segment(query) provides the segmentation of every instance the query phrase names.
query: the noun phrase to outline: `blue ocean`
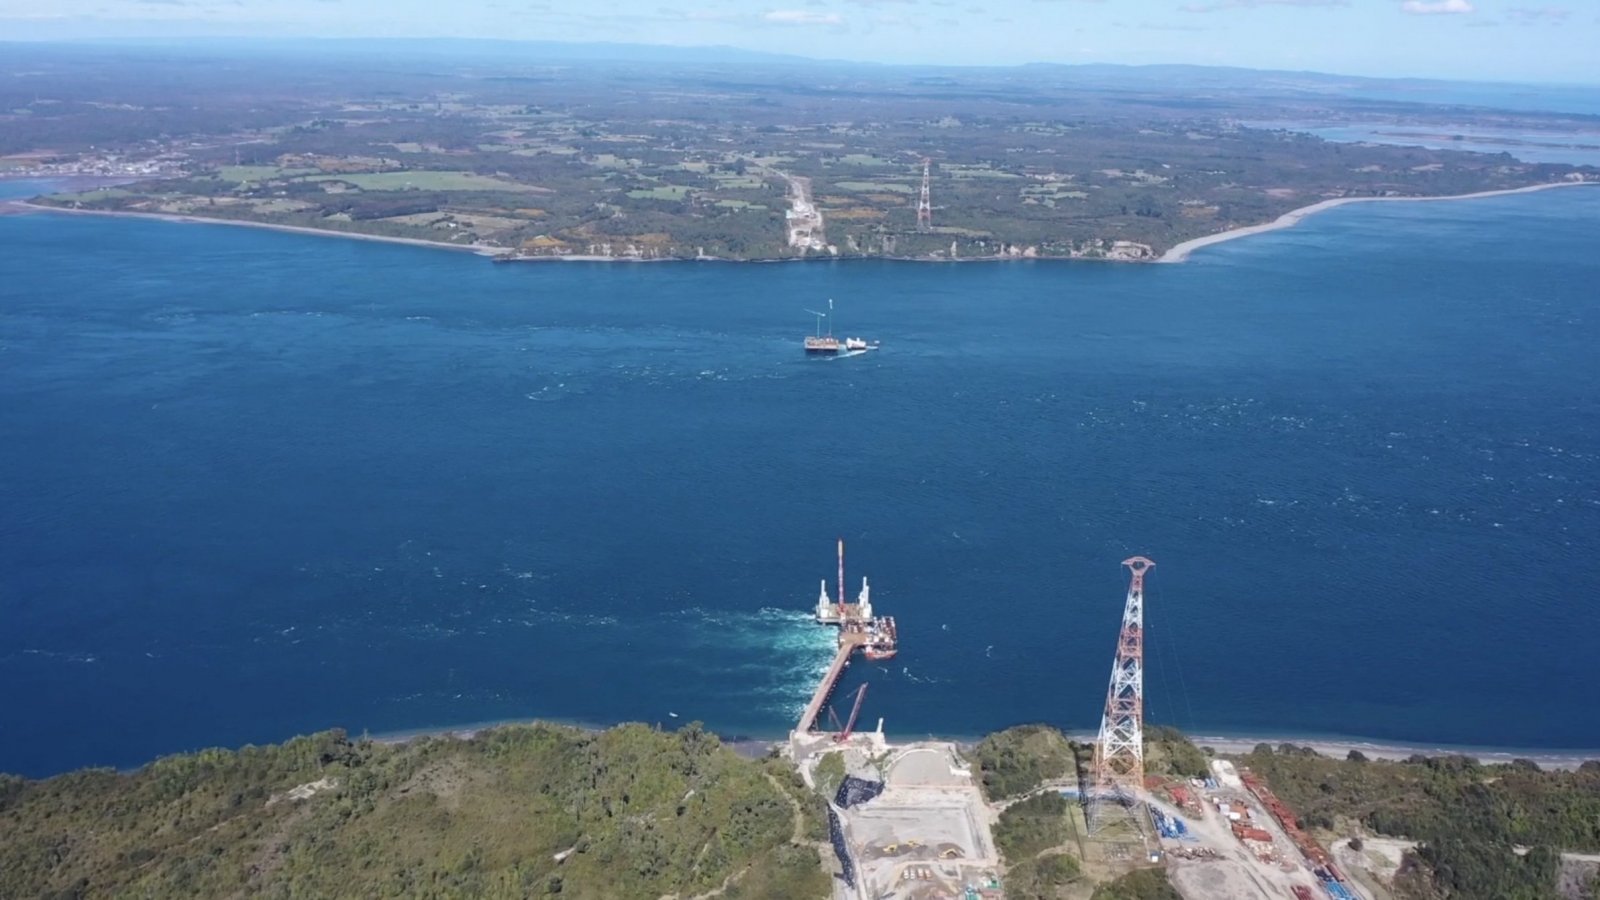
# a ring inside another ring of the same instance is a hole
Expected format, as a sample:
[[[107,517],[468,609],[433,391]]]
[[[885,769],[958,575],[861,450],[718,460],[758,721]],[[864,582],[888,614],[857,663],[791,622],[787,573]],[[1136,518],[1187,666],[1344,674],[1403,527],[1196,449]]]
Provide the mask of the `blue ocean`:
[[[1572,189],[1460,202],[1347,205],[1286,230],[1206,248],[1184,264],[494,264],[469,254],[231,227],[50,214],[0,216],[0,770],[39,775],[86,765],[134,766],[165,752],[267,741],[330,726],[377,734],[498,720],[702,722],[726,734],[773,736],[789,729],[831,653],[833,634],[807,617],[844,537],[852,593],[870,576],[876,607],[900,620],[899,658],[851,667],[844,687],[869,682],[862,719],[898,737],[967,736],[1030,720],[1090,731],[1098,724],[1133,553],[1155,559],[1147,590],[1147,718],[1205,734],[1349,736],[1454,745],[1600,749],[1600,350],[1600,189]],[[831,297],[838,331],[883,341],[878,353],[808,360],[798,344]]]

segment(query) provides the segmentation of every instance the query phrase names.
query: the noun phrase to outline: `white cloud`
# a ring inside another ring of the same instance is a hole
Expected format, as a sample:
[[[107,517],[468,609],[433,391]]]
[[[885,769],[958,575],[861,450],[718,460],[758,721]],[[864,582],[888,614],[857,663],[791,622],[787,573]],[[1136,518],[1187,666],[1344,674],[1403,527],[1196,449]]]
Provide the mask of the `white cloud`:
[[[1472,14],[1475,10],[1471,0],[1406,0],[1402,6],[1403,11],[1410,14]]]
[[[789,9],[791,10],[772,10],[765,13],[762,17],[763,21],[775,24],[815,26],[837,26],[843,24],[843,18],[837,13]]]

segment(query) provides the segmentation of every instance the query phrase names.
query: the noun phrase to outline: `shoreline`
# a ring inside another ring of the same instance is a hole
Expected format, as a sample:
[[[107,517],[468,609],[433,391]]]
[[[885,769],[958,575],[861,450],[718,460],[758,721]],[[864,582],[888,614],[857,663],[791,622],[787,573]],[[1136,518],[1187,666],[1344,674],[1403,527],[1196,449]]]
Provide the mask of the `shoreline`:
[[[1508,764],[1516,760],[1529,760],[1546,770],[1575,770],[1586,761],[1600,761],[1600,749],[1483,747],[1425,742],[1388,741],[1351,736],[1314,736],[1274,735],[1268,736],[1183,734],[1198,747],[1213,749],[1220,756],[1246,755],[1263,742],[1276,748],[1286,743],[1309,748],[1330,759],[1344,759],[1350,751],[1359,751],[1371,760],[1402,761],[1416,755],[1432,757],[1467,756],[1487,765]],[[540,722],[594,732],[629,723],[619,722],[608,725],[556,719],[533,718],[498,720],[449,726],[407,729],[368,736],[375,742],[397,744],[428,737],[450,737],[469,740],[484,731],[503,726],[528,725]],[[786,745],[789,737],[742,734],[727,734],[710,727],[705,728],[741,755],[760,757],[770,749]],[[910,733],[900,736],[885,732],[892,745],[934,740],[969,747],[977,743],[981,737]],[[695,721],[691,716],[655,723],[667,731]],[[1066,732],[1068,739],[1090,743],[1097,735],[1084,732]]]
[[[1600,761],[1600,750],[1587,751],[1566,749],[1530,749],[1498,748],[1377,741],[1353,737],[1283,737],[1255,738],[1239,736],[1186,735],[1196,746],[1213,748],[1219,755],[1242,755],[1250,753],[1257,744],[1266,743],[1276,747],[1283,742],[1310,748],[1326,758],[1344,759],[1350,751],[1358,751],[1371,760],[1402,761],[1416,755],[1431,757],[1450,756],[1466,756],[1486,765],[1511,763],[1516,760],[1532,761],[1544,770],[1575,770],[1586,761]]]
[[[387,243],[470,253],[500,262],[533,263],[656,263],[679,262],[756,263],[845,261],[826,257],[733,259],[710,256],[687,259],[575,255],[519,256],[507,248],[478,245],[461,245],[415,238],[387,236],[312,227],[170,213],[65,208],[34,203],[23,199],[0,201],[0,215],[10,210],[33,212],[137,218],[186,224],[214,224],[264,229],[288,233]],[[1364,197],[1331,198],[1292,210],[1270,222],[1246,226],[1183,241],[1153,259],[1135,260],[996,256],[959,258],[865,257],[893,261],[949,263],[1016,262],[1110,262],[1156,264],[1173,264],[1187,261],[1194,251],[1220,243],[1293,227],[1316,213],[1350,204],[1370,202],[1428,202],[1459,201],[1531,193],[1557,188],[1600,186],[1600,181],[1564,181],[1446,196]]]
[[[143,219],[183,224],[224,225],[263,229],[289,233],[398,244],[459,252],[467,252],[491,258],[502,255],[505,250],[479,245],[462,245],[411,238],[378,235],[290,225],[169,213],[158,213],[112,210],[77,209],[51,206],[33,203],[26,200],[11,200],[8,204],[33,212]]]
[[[1600,182],[1580,181],[1563,181],[1513,188],[1443,196],[1398,196],[1330,198],[1286,213],[1271,222],[1242,227],[1185,241],[1171,248],[1153,261],[1157,264],[1170,264],[1185,262],[1195,250],[1223,242],[1293,227],[1306,218],[1320,212],[1349,204],[1369,202],[1419,202],[1458,201],[1537,192],[1556,188],[1600,185]]]

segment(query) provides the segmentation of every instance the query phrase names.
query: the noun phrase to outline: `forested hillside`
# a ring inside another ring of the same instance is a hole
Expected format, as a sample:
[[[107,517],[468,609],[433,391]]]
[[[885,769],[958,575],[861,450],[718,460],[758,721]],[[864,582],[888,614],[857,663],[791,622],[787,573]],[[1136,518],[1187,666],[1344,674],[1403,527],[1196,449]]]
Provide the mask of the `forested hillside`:
[[[645,898],[697,894],[728,885],[727,898],[815,898],[827,896],[830,882],[812,845],[791,843],[814,833],[805,797],[787,764],[743,760],[695,725],[672,734],[628,724],[598,734],[547,724],[494,728],[470,739],[424,738],[400,745],[350,740],[341,732],[323,733],[268,747],[204,751],[164,758],[130,774],[90,769],[36,782],[0,775],[0,897],[484,897]]]
[[[1367,761],[1358,752],[1343,760],[1324,758],[1305,748],[1262,745],[1240,761],[1268,779],[1275,792],[1299,812],[1303,823],[1337,833],[1362,830],[1420,841],[1419,849],[1401,873],[1396,889],[1405,897],[1469,900],[1544,900],[1555,897],[1561,851],[1600,852],[1600,762],[1587,762],[1576,771],[1542,771],[1530,762],[1488,766],[1463,756],[1414,757],[1404,762]]]

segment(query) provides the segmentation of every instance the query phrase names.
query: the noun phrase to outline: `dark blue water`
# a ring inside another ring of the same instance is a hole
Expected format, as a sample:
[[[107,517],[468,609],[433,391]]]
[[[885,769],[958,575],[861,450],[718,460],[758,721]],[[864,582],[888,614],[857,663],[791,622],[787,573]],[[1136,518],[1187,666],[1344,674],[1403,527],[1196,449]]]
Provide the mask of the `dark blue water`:
[[[704,722],[731,733],[775,734],[788,728],[830,651],[831,634],[805,618],[842,534],[880,609],[900,617],[903,653],[890,664],[851,669],[872,683],[863,715],[898,735],[975,733],[1031,719],[1091,730],[1098,721],[1126,583],[1119,561],[1136,552],[1156,559],[1149,592],[1149,718],[1209,733],[1328,734],[1477,745],[1600,748],[1595,591],[1600,582],[1600,188],[1454,203],[1354,205],[1315,217],[1298,228],[1203,250],[1189,264],[494,265],[466,254],[221,227],[54,215],[0,216],[0,769],[40,774],[85,764],[133,764],[169,750],[268,741],[329,725],[378,732],[516,717]],[[883,340],[881,353],[833,361],[803,359],[797,342],[826,298],[837,299],[842,329]]]

